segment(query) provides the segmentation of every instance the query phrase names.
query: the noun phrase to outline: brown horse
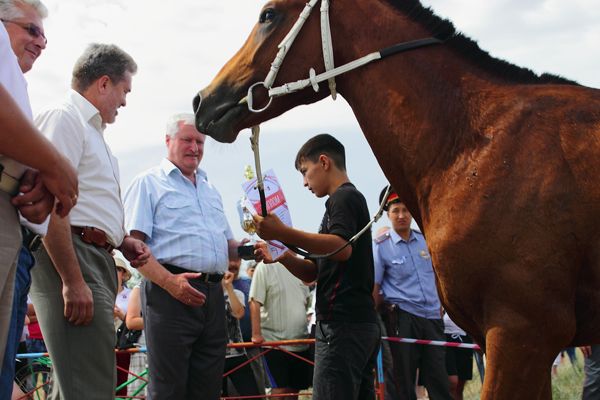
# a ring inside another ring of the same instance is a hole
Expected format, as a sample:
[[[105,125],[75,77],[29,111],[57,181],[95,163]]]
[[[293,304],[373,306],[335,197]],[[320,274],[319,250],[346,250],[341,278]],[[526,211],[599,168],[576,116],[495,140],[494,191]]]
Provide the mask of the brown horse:
[[[600,343],[600,92],[551,75],[538,76],[530,71],[491,57],[472,41],[457,33],[450,22],[439,18],[415,0],[332,0],[330,13],[335,65],[342,65],[395,44],[430,37],[440,38],[443,43],[390,56],[337,77],[337,90],[349,103],[382,169],[426,235],[437,279],[439,297],[450,316],[486,350],[488,361],[482,399],[551,399],[550,368],[555,357],[564,347]],[[306,0],[281,0],[268,3],[246,43],[194,102],[197,129],[222,142],[233,142],[239,131],[275,117],[296,106],[316,102],[330,94],[325,81],[317,92],[310,88],[278,98],[263,113],[251,113],[241,101],[251,85],[264,80],[281,42],[297,19]],[[325,71],[317,9],[308,18],[283,63],[273,86],[306,78],[311,67],[319,73]],[[268,104],[265,88],[254,89],[256,109]]]

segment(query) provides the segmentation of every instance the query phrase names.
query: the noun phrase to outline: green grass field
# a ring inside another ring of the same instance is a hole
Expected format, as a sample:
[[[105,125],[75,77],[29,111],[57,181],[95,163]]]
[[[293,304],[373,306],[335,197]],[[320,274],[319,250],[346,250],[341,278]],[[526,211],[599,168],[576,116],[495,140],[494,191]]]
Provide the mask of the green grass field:
[[[553,395],[553,400],[581,400],[583,382],[585,376],[583,368],[583,355],[577,348],[576,352],[578,361],[575,367],[572,366],[568,357],[563,358],[562,363],[558,368],[558,372],[552,383]],[[464,391],[464,400],[476,400],[480,399],[481,393],[481,383],[477,368],[474,367],[473,380],[468,382]]]

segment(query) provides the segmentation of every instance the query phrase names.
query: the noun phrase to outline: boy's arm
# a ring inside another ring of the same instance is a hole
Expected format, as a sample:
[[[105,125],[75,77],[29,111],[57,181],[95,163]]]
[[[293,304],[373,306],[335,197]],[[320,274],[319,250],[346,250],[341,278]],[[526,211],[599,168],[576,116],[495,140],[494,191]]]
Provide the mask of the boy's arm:
[[[265,240],[278,240],[284,243],[288,243],[295,246],[303,249],[312,254],[328,254],[337,250],[345,244],[346,240],[337,235],[325,234],[317,234],[309,233],[293,229],[282,223],[276,215],[269,212],[265,218],[257,214],[253,216],[257,232],[260,237]],[[345,261],[350,258],[352,251],[351,245],[329,258],[336,260]],[[307,282],[316,279],[316,274],[314,279],[304,279],[297,275],[288,267],[292,273],[302,280]],[[280,260],[284,265],[286,264]]]
[[[256,261],[262,261],[268,264],[276,261],[282,264],[295,276],[304,282],[311,281],[311,282],[317,279],[317,271],[316,264],[312,261],[299,258],[292,252],[288,250],[278,259],[274,261],[269,253],[265,242],[260,242],[255,245],[255,249]]]

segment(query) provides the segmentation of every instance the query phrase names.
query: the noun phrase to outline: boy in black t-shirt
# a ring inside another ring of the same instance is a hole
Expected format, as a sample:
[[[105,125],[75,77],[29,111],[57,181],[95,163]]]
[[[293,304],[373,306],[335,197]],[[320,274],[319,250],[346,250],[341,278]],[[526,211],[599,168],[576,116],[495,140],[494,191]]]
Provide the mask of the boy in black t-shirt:
[[[374,270],[370,230],[364,233],[357,241],[340,252],[326,259],[300,259],[288,250],[279,260],[293,274],[305,282],[317,281],[316,313],[317,317],[313,400],[334,399],[375,399],[374,385],[374,373],[381,335],[372,294],[374,285]],[[257,215],[254,220],[259,236],[266,240],[278,240],[304,249],[313,254],[329,254],[342,246],[370,221],[365,198],[348,179],[345,166],[345,153],[343,145],[329,134],[320,134],[307,141],[297,154],[295,166],[302,174],[305,186],[319,198],[328,195],[326,210],[317,235],[296,230],[285,225],[271,212],[264,218]],[[267,251],[265,243],[258,243],[255,252],[258,257],[268,263],[273,261]]]

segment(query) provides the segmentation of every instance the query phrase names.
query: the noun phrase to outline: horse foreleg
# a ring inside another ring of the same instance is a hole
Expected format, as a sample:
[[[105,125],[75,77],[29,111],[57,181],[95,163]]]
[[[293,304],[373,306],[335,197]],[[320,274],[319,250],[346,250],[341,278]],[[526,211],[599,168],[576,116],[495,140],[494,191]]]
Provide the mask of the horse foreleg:
[[[552,398],[552,381],[551,372],[547,373],[547,378],[542,390],[542,392],[539,398],[539,400],[551,400]]]
[[[529,331],[512,329],[508,330],[497,327],[490,329],[486,335],[486,345],[487,365],[481,400],[526,400],[539,399],[544,400],[551,399],[551,390],[548,396],[544,387],[549,380],[552,363],[561,348],[556,349],[540,336],[534,335]]]

